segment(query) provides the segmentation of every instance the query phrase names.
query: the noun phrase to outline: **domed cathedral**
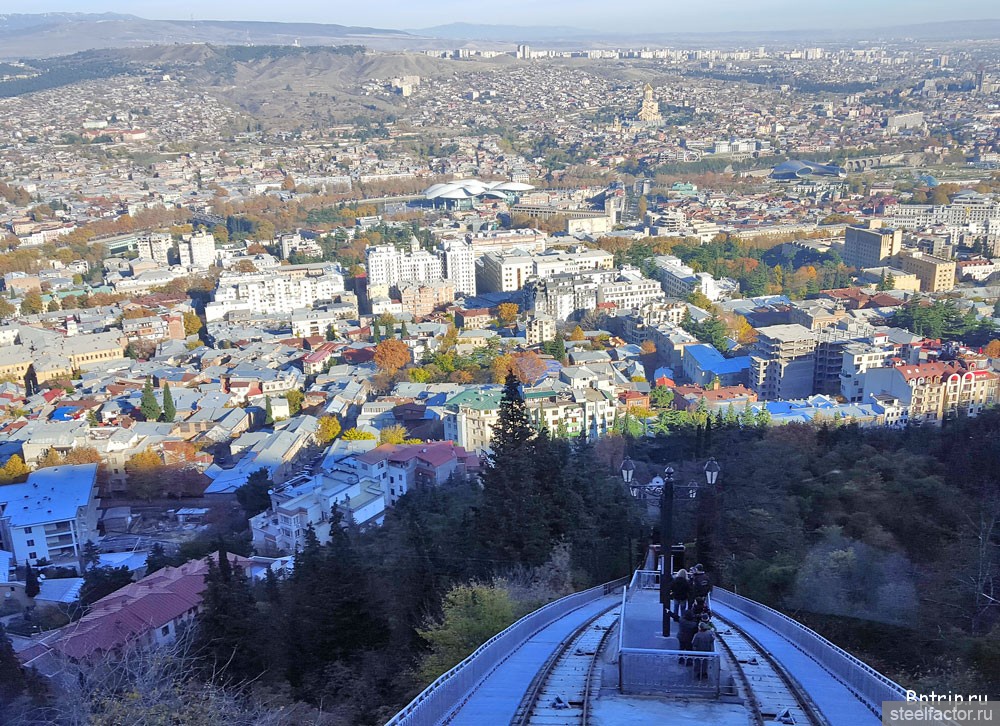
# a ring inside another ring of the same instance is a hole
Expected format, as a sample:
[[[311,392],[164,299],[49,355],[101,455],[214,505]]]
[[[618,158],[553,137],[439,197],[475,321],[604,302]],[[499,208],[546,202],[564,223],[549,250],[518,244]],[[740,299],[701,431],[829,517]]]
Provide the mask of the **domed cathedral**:
[[[636,118],[639,123],[652,126],[661,124],[663,119],[659,109],[659,105],[655,98],[653,87],[647,82],[643,88],[642,99]]]

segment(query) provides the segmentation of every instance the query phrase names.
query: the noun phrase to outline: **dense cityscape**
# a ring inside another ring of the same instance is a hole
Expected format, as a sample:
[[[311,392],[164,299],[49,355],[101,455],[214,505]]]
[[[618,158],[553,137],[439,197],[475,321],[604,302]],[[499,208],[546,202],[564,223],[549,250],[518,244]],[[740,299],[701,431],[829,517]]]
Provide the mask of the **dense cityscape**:
[[[792,617],[867,664],[896,690],[864,702],[873,724],[896,692],[1000,695],[1000,38],[888,34],[880,40],[706,40],[656,45],[440,38],[338,26],[337,41],[311,43],[304,25],[285,43],[144,39],[0,56],[0,590],[0,722],[15,724],[254,724],[509,723],[513,717],[450,688],[510,632],[603,585],[572,630],[598,622],[584,699],[559,695],[578,723],[671,722],[683,698],[712,697],[702,723],[746,723],[756,698],[742,658],[741,601]],[[796,696],[814,677],[790,662],[773,666],[795,714],[816,708],[825,718],[780,723],[861,724],[859,717]],[[0,15],[0,34],[81,33],[90,16]],[[535,664],[522,687],[503,681],[523,724],[535,702],[562,709],[540,685],[556,656]],[[680,660],[684,683],[663,675],[634,686],[640,656],[658,648]],[[647,606],[660,639],[631,647],[629,622]],[[637,693],[663,702],[627,712]]]

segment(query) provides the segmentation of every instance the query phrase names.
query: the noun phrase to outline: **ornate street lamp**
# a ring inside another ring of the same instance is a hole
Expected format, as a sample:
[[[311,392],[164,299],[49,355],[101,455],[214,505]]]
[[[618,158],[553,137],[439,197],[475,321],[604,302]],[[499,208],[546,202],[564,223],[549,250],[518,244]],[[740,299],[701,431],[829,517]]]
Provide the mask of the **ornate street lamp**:
[[[668,465],[664,471],[662,487],[658,484],[656,479],[645,485],[634,483],[635,464],[627,456],[622,464],[621,475],[632,496],[645,498],[647,494],[658,495],[660,511],[660,543],[661,557],[659,594],[663,612],[662,619],[662,637],[671,637],[670,588],[672,578],[673,532],[673,512],[675,490],[682,488],[686,491],[688,499],[695,499],[700,488],[715,487],[721,468],[714,457],[709,459],[704,468],[706,480],[705,486],[693,481],[685,485],[678,485],[674,480],[675,470]]]

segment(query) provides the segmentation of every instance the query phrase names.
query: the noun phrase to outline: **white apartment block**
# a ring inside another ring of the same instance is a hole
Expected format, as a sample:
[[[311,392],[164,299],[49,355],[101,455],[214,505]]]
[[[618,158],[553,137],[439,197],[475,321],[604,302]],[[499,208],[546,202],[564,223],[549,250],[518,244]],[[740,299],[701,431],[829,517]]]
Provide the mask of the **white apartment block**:
[[[693,268],[682,263],[680,259],[674,256],[664,255],[655,258],[656,272],[663,290],[667,296],[683,299],[698,290],[714,302],[728,297],[738,289],[738,282],[729,278],[723,278],[716,280],[711,274],[703,272],[695,273]]]
[[[597,303],[612,303],[619,309],[629,309],[641,307],[650,302],[664,299],[664,295],[661,285],[657,281],[646,278],[637,270],[623,270],[618,281],[599,284]]]
[[[137,245],[139,258],[152,260],[162,265],[168,265],[170,262],[170,257],[174,247],[174,243],[170,234],[162,233],[151,233],[139,237]]]
[[[514,292],[520,290],[533,274],[534,264],[530,254],[523,251],[513,251],[506,254],[496,253],[485,254],[476,261],[476,272],[478,289],[484,292]]]
[[[366,262],[369,288],[389,288],[403,282],[419,282],[439,280],[444,278],[444,270],[441,258],[425,250],[413,249],[409,253],[392,245],[381,245],[366,249]]]
[[[843,361],[840,376],[840,387],[841,395],[849,402],[868,402],[863,400],[865,381],[865,375],[868,370],[887,366],[895,351],[891,346],[881,346],[864,343],[848,343],[843,350]]]
[[[57,564],[77,565],[86,541],[97,537],[97,512],[100,502],[97,489],[97,464],[54,466],[32,472],[25,483],[0,486],[0,548],[12,552],[16,561],[35,564],[44,559]]]
[[[181,266],[197,269],[207,269],[212,266],[216,258],[214,236],[205,232],[201,232],[193,235],[185,235],[178,246]]]
[[[457,240],[443,242],[439,254],[443,257],[444,265],[444,277],[454,284],[455,294],[471,297],[477,295],[477,288],[475,254],[471,245],[466,242]]]
[[[212,303],[206,305],[206,318],[209,322],[223,319],[226,314],[235,310],[248,310],[252,312],[289,313],[304,308],[313,308],[318,301],[330,301],[344,291],[344,279],[332,266],[315,274],[300,276],[285,273],[280,269],[268,274],[253,273],[249,274],[225,273],[218,280]]]

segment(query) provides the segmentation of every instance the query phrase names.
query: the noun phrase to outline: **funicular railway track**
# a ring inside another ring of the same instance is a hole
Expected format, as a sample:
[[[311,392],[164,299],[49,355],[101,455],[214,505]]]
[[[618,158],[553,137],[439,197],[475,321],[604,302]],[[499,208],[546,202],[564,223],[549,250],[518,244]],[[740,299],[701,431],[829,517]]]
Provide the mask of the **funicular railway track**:
[[[717,640],[729,660],[738,693],[744,700],[753,723],[759,726],[774,723],[800,726],[808,724],[815,726],[829,726],[829,722],[824,718],[807,694],[773,656],[750,636],[722,617],[715,615],[717,625],[723,625],[719,628]]]
[[[565,726],[588,723],[592,698],[599,689],[599,661],[608,638],[619,618],[618,608],[612,608],[579,627],[557,646],[526,692],[512,724],[520,726]],[[751,723],[760,726],[777,723],[789,726],[831,726],[829,722],[795,680],[766,649],[750,636],[725,618],[715,616],[719,627],[718,642],[734,680],[737,695],[743,699]]]
[[[546,664],[539,672],[525,696],[512,723],[521,726],[554,726],[587,724],[592,692],[599,687],[599,659],[609,635],[619,618],[618,608],[614,607],[578,628],[556,648]]]

